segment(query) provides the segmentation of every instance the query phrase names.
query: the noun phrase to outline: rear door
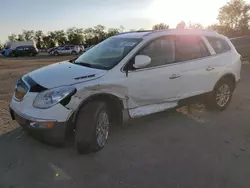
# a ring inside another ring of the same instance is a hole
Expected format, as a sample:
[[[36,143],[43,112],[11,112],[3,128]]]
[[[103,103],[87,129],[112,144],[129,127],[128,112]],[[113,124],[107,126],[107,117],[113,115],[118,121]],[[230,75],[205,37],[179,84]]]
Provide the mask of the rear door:
[[[60,54],[64,54],[64,47],[59,47],[55,50],[53,51],[56,51]]]
[[[208,92],[211,81],[211,72],[206,70],[209,66],[211,62],[211,53],[205,44],[202,37],[198,36],[190,35],[180,35],[175,37],[175,61],[178,66],[172,74],[179,78],[179,83],[178,98],[182,99],[193,96]]]
[[[25,46],[24,49],[24,56],[29,56],[31,51],[31,47],[29,46]]]
[[[69,53],[70,55],[73,48],[72,46],[66,46],[65,48],[65,52],[64,53],[68,55]]]
[[[231,53],[231,48],[227,41],[225,39],[218,37],[213,37],[207,36],[205,38],[211,46],[211,48],[213,48],[215,54],[211,57],[211,60],[209,65],[206,69],[209,73],[210,71],[210,79],[212,82],[210,87],[214,87],[215,83],[219,80],[222,74],[228,67],[228,64],[235,58],[234,54],[236,53]]]

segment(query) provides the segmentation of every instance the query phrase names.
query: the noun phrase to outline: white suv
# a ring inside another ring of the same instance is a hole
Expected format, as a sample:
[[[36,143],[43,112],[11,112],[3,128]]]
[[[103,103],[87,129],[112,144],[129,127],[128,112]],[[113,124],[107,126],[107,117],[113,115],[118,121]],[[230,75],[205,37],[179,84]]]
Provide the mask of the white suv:
[[[107,140],[110,124],[117,124],[121,121],[125,122],[130,119],[162,111],[176,107],[185,100],[200,96],[205,96],[209,106],[218,110],[223,110],[228,106],[237,82],[240,78],[241,64],[241,58],[228,38],[213,31],[190,29],[171,29],[159,31],[121,33],[108,39],[97,45],[76,59],[47,66],[24,75],[18,82],[10,106],[11,116],[24,128],[39,135],[51,142],[62,143],[67,132],[75,129],[75,141],[78,152],[82,153],[103,148]]]

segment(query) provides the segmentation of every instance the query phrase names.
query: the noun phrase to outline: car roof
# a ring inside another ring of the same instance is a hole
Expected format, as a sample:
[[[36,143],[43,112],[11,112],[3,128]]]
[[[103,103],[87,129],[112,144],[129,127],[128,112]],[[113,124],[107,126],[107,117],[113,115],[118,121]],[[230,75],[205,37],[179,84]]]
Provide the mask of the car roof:
[[[212,36],[216,36],[220,37],[224,36],[217,33],[217,32],[213,30],[195,29],[166,29],[162,30],[158,30],[140,31],[136,31],[120,33],[114,36],[114,38],[140,38],[151,37],[155,37],[163,35],[193,35]]]

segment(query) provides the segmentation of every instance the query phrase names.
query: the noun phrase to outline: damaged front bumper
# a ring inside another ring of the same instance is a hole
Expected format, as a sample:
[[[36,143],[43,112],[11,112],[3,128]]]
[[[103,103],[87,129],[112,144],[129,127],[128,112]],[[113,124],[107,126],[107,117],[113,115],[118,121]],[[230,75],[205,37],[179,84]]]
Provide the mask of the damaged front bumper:
[[[65,142],[65,137],[68,130],[72,123],[71,118],[74,111],[66,108],[60,104],[58,104],[48,109],[42,109],[34,108],[32,105],[35,95],[29,95],[29,97],[25,97],[22,101],[17,101],[13,98],[10,104],[9,109],[12,119],[17,121],[18,124],[33,135],[38,138],[40,138],[50,143],[57,144]]]
[[[25,130],[29,132],[34,136],[50,143],[57,144],[63,143],[65,140],[65,135],[67,127],[70,122],[69,121],[63,122],[59,122],[55,120],[49,119],[44,119],[34,118],[16,111],[15,109],[10,108],[10,113],[13,120],[16,120],[19,125]]]

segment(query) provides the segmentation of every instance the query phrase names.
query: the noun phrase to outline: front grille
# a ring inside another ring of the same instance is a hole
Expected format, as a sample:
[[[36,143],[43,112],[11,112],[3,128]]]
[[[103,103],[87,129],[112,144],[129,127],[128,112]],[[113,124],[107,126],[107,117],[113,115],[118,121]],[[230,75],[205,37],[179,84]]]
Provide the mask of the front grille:
[[[29,88],[22,79],[19,79],[16,85],[14,96],[15,96],[15,99],[20,100],[18,101],[22,100],[29,90]]]

